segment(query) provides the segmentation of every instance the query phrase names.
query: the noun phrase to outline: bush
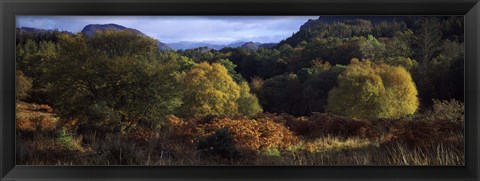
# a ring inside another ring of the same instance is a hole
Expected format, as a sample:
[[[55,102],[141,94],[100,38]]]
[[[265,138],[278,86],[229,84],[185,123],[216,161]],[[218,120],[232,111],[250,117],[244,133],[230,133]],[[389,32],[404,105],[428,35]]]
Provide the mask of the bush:
[[[260,151],[271,149],[286,149],[289,147],[298,143],[300,139],[295,134],[282,124],[276,123],[272,120],[268,118],[262,118],[255,120],[233,120],[226,118],[222,119],[218,119],[208,124],[202,125],[202,127],[205,131],[207,135],[212,133],[219,129],[226,127],[233,138],[233,143],[236,149],[244,153],[256,154]]]
[[[200,133],[201,129],[198,123],[200,120],[187,119],[183,119],[173,116],[168,116],[166,120],[166,124],[160,129],[158,135],[155,135],[156,140],[151,142],[157,145],[156,152],[160,153],[161,152],[171,155],[194,155],[197,151],[198,142],[198,138],[202,136]]]
[[[447,120],[455,122],[463,122],[464,120],[464,114],[465,110],[464,103],[453,99],[451,100],[433,100],[433,104],[431,110],[427,111],[425,118],[429,120],[433,120],[440,119]]]
[[[380,145],[387,146],[391,146],[399,143],[405,145],[410,148],[431,148],[431,147],[439,144],[448,145],[452,145],[460,149],[464,149],[464,143],[463,134],[464,132],[463,123],[446,120],[439,119],[435,120],[424,120],[401,121],[394,125],[389,127],[382,140]]]
[[[334,113],[355,118],[399,118],[403,116],[415,114],[419,104],[417,96],[417,91],[414,83],[409,73],[402,67],[394,67],[384,64],[375,65],[368,60],[360,61],[353,58],[351,64],[347,66],[346,70],[338,76],[338,87],[333,88],[329,93],[328,98],[327,110]]]
[[[291,130],[300,135],[308,139],[314,139],[328,136],[332,136],[344,138],[353,137],[375,139],[379,137],[378,126],[374,124],[370,121],[353,119],[348,117],[340,116],[327,113],[314,113],[310,117],[288,118],[287,116],[285,123]]]
[[[205,137],[200,138],[198,145],[198,149],[201,151],[210,155],[219,156],[223,158],[234,159],[232,158],[237,158],[240,156],[240,152],[234,147],[233,143],[233,139],[229,132],[228,133],[228,128],[221,128],[214,133]]]

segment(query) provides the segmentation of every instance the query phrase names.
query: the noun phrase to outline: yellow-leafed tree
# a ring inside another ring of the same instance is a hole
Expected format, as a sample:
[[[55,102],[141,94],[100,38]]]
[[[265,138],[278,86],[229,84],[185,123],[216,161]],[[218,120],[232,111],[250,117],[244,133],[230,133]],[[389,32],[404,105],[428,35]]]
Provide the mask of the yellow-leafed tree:
[[[211,64],[203,62],[192,67],[190,71],[186,73],[183,79],[184,94],[183,99],[183,103],[180,114],[184,115],[182,116],[192,117],[212,115],[221,116],[234,116],[238,114],[238,110],[236,101],[240,96],[240,86],[236,84],[229,74],[227,69],[223,65],[216,63]]]
[[[419,105],[417,94],[417,90],[410,74],[402,67],[391,66],[384,64],[374,64],[368,60],[360,61],[353,59],[351,63],[346,69],[338,78],[338,87],[333,88],[329,93],[327,110],[338,114],[358,118],[398,118],[406,115],[410,115],[415,113]]]

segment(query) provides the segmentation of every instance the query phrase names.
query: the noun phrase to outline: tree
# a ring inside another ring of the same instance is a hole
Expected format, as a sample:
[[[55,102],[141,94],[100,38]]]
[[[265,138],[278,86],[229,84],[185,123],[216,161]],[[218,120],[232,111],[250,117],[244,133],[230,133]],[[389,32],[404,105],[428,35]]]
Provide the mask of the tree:
[[[24,75],[22,71],[18,70],[16,72],[16,99],[19,100],[25,99],[28,95],[28,93],[32,86],[32,80]]]
[[[405,30],[407,31],[400,32],[396,32],[394,37],[388,40],[385,44],[385,56],[388,57],[410,57],[413,53],[413,52],[410,45],[411,45],[413,36],[413,32],[410,30]]]
[[[439,55],[424,63],[413,70],[415,82],[416,82],[422,102],[424,106],[431,106],[433,99],[446,100],[455,99],[460,100],[464,100],[464,55],[463,44],[458,42],[448,40],[444,40],[443,49],[439,54]]]
[[[262,85],[261,91],[258,95],[260,99],[261,104],[265,111],[275,113],[288,113],[294,115],[300,115],[305,114],[306,109],[303,103],[302,91],[303,91],[302,85],[298,78],[296,74],[284,74],[266,80]]]
[[[239,83],[243,81],[243,79],[242,75],[236,72],[235,69],[238,66],[234,64],[229,60],[227,59],[221,59],[217,61],[217,62],[223,65],[227,70],[229,74],[233,79],[235,82]]]
[[[410,70],[409,71],[418,66],[418,63],[414,60],[410,58],[400,57],[387,57],[382,60],[379,62],[384,63],[393,66],[401,66],[405,68],[406,70]]]
[[[21,70],[25,75],[31,79],[32,86],[29,92],[29,100],[33,101],[37,103],[49,103],[45,90],[48,85],[43,79],[47,70],[55,59],[57,58],[58,53],[58,49],[57,44],[50,41],[44,41],[36,42],[31,39],[27,39],[25,44],[17,44],[17,50],[16,63],[18,70]]]
[[[367,60],[361,62],[354,58],[351,64],[347,66],[345,70],[338,78],[338,87],[333,88],[328,95],[328,101],[327,110],[336,114],[348,116],[356,118],[397,118],[415,113],[419,104],[417,96],[417,91],[410,75],[403,67],[394,67],[383,64],[376,65]]]
[[[258,98],[254,95],[250,93],[250,88],[247,82],[244,81],[240,83],[240,96],[237,100],[237,102],[239,114],[248,117],[254,116],[257,114],[262,112],[263,110],[259,103]]]
[[[374,59],[380,59],[384,53],[385,51],[385,45],[377,40],[376,38],[371,35],[369,35],[366,37],[367,38],[363,37],[358,38],[357,43],[358,49],[362,56],[361,58]]]
[[[307,111],[308,113],[315,112],[325,112],[325,108],[327,104],[328,93],[333,87],[337,86],[337,81],[338,75],[342,73],[346,67],[338,64],[336,66],[325,68],[327,69],[319,69],[322,71],[317,71],[312,74],[303,84],[303,96]]]
[[[187,117],[192,117],[212,115],[221,116],[235,116],[238,112],[238,108],[236,102],[240,95],[240,88],[228,73],[228,70],[223,65],[216,63],[210,64],[206,62],[203,62],[192,67],[190,71],[187,72],[183,78],[182,83],[184,92],[183,97],[183,104],[181,108],[181,115]]]
[[[418,27],[417,31],[415,33],[415,44],[418,58],[422,63],[428,61],[432,58],[436,56],[439,51],[441,51],[441,37],[442,39],[441,25],[438,19],[435,17],[423,16],[425,17],[420,17],[416,23]]]
[[[177,78],[180,65],[174,60],[157,60],[158,50],[154,40],[128,31],[115,32],[97,33],[91,38],[81,34],[71,35],[62,35],[59,40],[60,48],[58,59],[54,61],[48,72],[49,94],[53,101],[53,106],[63,118],[74,118],[78,120],[80,125],[112,131],[127,131],[134,125],[140,124],[145,126],[156,127],[161,125],[164,117],[175,112],[180,103],[180,95]],[[98,44],[106,42],[107,39],[118,43]],[[141,48],[137,47],[141,41]]]

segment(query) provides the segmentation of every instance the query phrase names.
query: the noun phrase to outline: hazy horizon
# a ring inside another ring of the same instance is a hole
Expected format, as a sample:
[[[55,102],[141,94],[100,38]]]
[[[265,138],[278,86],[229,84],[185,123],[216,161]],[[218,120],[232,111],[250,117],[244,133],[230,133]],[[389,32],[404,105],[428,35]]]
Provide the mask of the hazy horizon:
[[[238,42],[247,42],[276,43],[290,36],[295,32],[299,30],[300,26],[310,19],[317,19],[319,16],[17,16],[16,23],[17,27],[27,27],[43,29],[57,29],[61,31],[66,31],[74,33],[80,32],[86,25],[93,24],[117,24],[129,28],[137,29],[147,35],[164,43],[195,42],[197,43],[206,42],[214,44],[226,44]]]

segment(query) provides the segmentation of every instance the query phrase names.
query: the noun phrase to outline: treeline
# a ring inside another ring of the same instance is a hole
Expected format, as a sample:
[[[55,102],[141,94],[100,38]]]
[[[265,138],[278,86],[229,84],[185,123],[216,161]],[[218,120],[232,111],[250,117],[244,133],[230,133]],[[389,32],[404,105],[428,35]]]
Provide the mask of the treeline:
[[[105,132],[127,131],[133,126],[139,125],[149,127],[157,127],[161,125],[165,116],[174,114],[185,117],[194,117],[210,115],[217,116],[251,116],[262,111],[256,96],[251,94],[247,82],[235,82],[229,74],[229,70],[221,63],[196,63],[189,58],[179,55],[174,52],[162,52],[157,49],[155,40],[137,34],[129,31],[108,31],[98,32],[93,37],[87,37],[82,34],[60,34],[57,42],[28,40],[24,45],[18,45],[19,53],[17,60],[19,69],[24,71],[18,71],[17,94],[22,95],[23,92],[35,92],[44,96],[34,96],[30,95],[28,99],[37,102],[43,102],[53,106],[61,117],[67,119],[76,119],[80,125],[78,129],[105,128]],[[33,79],[33,85],[29,86],[29,79]],[[20,95],[19,99],[26,98]]]
[[[227,59],[237,66],[233,69],[250,83],[252,90],[257,94],[265,111],[279,113],[287,113],[295,115],[307,115],[313,112],[326,112],[328,93],[333,87],[338,86],[337,78],[350,63],[352,59],[367,60],[376,64],[386,64],[392,66],[399,66],[405,68],[412,77],[416,87],[421,110],[425,110],[433,104],[433,100],[449,100],[454,99],[464,101],[464,52],[463,17],[458,16],[442,17],[427,17],[413,16],[411,17],[398,17],[393,20],[378,22],[373,23],[367,19],[353,19],[325,22],[320,19],[307,22],[298,32],[281,42],[274,49],[260,48],[256,50],[244,48],[225,48],[218,51],[212,50],[205,47],[177,52],[183,55],[190,57],[196,62],[205,61],[214,62],[220,59]],[[332,70],[326,71],[331,66]]]
[[[79,121],[78,130],[89,130],[93,128],[100,128],[115,132],[126,131],[135,126],[159,127],[167,115],[186,117],[222,116],[231,117],[251,117],[261,112],[284,113],[295,115],[308,115],[314,112],[331,112],[341,115],[362,118],[400,118],[428,108],[434,99],[443,100],[455,99],[463,101],[464,76],[463,17],[415,17],[373,24],[369,20],[361,19],[326,23],[313,21],[303,26],[300,31],[280,43],[277,47],[252,49],[244,48],[224,48],[218,51],[206,48],[200,48],[176,51],[160,51],[153,39],[128,31],[103,31],[91,36],[54,31],[33,32],[17,31],[17,98],[25,101],[50,104],[63,119],[75,119]]]

